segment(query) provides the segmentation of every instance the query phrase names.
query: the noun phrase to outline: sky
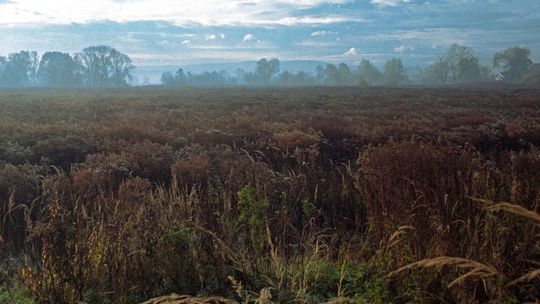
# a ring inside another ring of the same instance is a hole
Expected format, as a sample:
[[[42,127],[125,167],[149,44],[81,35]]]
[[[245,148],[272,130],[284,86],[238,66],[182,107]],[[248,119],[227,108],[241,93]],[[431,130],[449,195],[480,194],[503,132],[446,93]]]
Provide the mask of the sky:
[[[379,65],[389,58],[397,57],[411,65],[424,66],[436,60],[453,42],[472,47],[483,63],[489,63],[494,53],[508,47],[516,45],[531,48],[533,61],[540,61],[540,0],[277,0],[35,0],[0,0],[0,55],[21,50],[35,50],[41,53],[52,50],[74,53],[90,45],[110,45],[129,55],[137,66],[180,65],[199,63],[249,61],[264,57],[286,60],[316,60],[328,62],[345,62],[353,64],[367,58]]]

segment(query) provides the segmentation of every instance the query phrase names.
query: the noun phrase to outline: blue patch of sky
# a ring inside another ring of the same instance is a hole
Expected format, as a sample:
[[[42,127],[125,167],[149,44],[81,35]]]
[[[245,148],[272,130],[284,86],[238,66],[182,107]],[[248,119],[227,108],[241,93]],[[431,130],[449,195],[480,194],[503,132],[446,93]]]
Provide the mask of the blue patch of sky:
[[[307,59],[320,61],[357,63],[362,59],[374,60],[379,65],[391,57],[400,57],[410,65],[426,65],[433,61],[453,43],[457,43],[473,47],[484,63],[488,63],[494,53],[507,47],[517,45],[529,47],[533,52],[533,60],[540,61],[540,0],[434,0],[430,1],[410,0],[397,0],[361,1],[357,0],[334,4],[327,3],[340,1],[320,1],[320,5],[295,6],[285,2],[259,14],[264,19],[284,20],[283,22],[258,24],[254,22],[204,25],[193,22],[181,24],[159,20],[151,21],[131,20],[119,22],[103,20],[58,24],[47,22],[0,24],[0,55],[23,49],[43,51],[58,50],[73,53],[89,45],[108,44],[128,53],[137,65],[178,65],[202,62],[224,62],[254,60],[263,57],[275,57],[285,60]],[[256,9],[258,4],[245,2],[241,6],[247,12]],[[0,14],[6,1],[0,0]],[[307,3],[318,1],[303,1]]]

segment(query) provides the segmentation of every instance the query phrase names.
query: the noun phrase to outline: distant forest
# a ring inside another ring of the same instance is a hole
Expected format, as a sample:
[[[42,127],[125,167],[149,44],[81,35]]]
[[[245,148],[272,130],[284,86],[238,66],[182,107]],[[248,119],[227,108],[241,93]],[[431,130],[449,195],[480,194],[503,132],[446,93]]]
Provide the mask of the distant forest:
[[[397,58],[387,60],[381,70],[375,66],[373,62],[363,59],[358,66],[351,66],[345,63],[320,65],[316,67],[314,71],[301,71],[294,73],[287,71],[281,71],[279,59],[262,59],[257,62],[255,71],[247,72],[239,68],[233,77],[224,71],[215,71],[198,74],[187,73],[181,68],[174,73],[167,71],[162,74],[161,83],[166,86],[199,85],[267,85],[290,86],[306,86],[311,85],[334,86],[400,85],[417,84],[437,85],[482,82],[497,80],[511,82],[528,82],[540,74],[539,65],[532,62],[529,49],[520,47],[512,47],[494,55],[491,66],[481,64],[478,57],[472,48],[453,44],[448,50],[444,56],[439,56],[435,62],[424,69],[418,67],[412,70],[407,71],[401,59]]]
[[[483,82],[496,80],[516,83],[523,82],[538,82],[540,71],[540,65],[532,62],[529,49],[520,47],[512,47],[495,54],[491,65],[482,65],[472,48],[453,44],[443,56],[439,56],[432,64],[425,68],[406,69],[401,59],[395,58],[387,60],[381,70],[371,62],[363,59],[356,67],[345,63],[320,65],[313,71],[302,71],[294,73],[280,69],[280,59],[259,59],[254,71],[245,71],[239,68],[234,76],[224,71],[209,71],[198,74],[194,74],[181,68],[176,71],[164,71],[161,76],[161,84],[165,86],[228,86],[232,85],[283,86],[307,86],[314,85],[331,86],[404,85],[415,84],[438,85]],[[127,86],[132,82],[134,66],[130,57],[110,46],[90,46],[73,55],[55,51],[47,52],[40,56],[34,51],[22,51],[10,54],[6,57],[0,56],[0,87],[118,87]]]
[[[128,55],[124,54],[109,46],[90,46],[73,56],[69,54],[55,51],[47,52],[40,57],[37,52],[23,51],[10,54],[7,58],[0,56],[0,87],[7,87],[110,87],[127,86],[131,80],[134,67]]]

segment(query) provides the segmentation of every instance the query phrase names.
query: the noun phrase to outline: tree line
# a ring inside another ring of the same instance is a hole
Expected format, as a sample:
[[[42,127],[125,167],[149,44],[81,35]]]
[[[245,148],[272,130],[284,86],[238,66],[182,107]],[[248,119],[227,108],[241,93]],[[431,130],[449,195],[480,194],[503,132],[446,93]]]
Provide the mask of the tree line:
[[[10,54],[6,57],[0,56],[0,87],[106,87],[127,86],[132,78],[132,73],[135,68],[129,56],[109,46],[90,46],[73,55],[56,51],[49,51],[40,56],[34,51],[22,51]]]
[[[444,56],[439,56],[436,62],[431,65],[424,71],[423,80],[427,83],[437,83],[442,84],[453,83],[474,82],[497,79],[512,82],[521,82],[534,73],[533,69],[533,63],[530,57],[531,53],[529,49],[520,47],[512,47],[495,54],[492,60],[492,67],[498,69],[502,69],[501,73],[494,74],[490,66],[481,65],[472,48],[455,44],[453,44]]]
[[[267,85],[300,86],[315,85],[334,86],[432,84],[450,84],[499,80],[511,82],[521,82],[539,73],[538,64],[534,65],[530,57],[530,49],[520,47],[512,47],[495,54],[491,65],[482,65],[478,57],[470,47],[453,44],[447,51],[426,68],[406,69],[400,58],[388,59],[380,69],[372,61],[362,60],[356,67],[345,63],[318,65],[313,72],[301,71],[293,73],[286,70],[281,71],[279,59],[264,59],[258,61],[254,71],[237,70],[235,75],[231,75],[225,71],[212,71],[195,74],[179,69],[174,73],[165,71],[161,77],[161,83],[168,86],[199,85]],[[56,51],[45,52],[41,57],[37,52],[23,51],[10,54],[6,57],[0,56],[0,87],[108,87],[127,86],[132,79],[132,73],[135,68],[129,56],[110,46],[90,46],[73,55]]]
[[[366,84],[395,85],[407,83],[408,79],[403,65],[401,59],[395,58],[387,61],[384,67],[383,71],[379,71],[370,61],[362,60],[360,66],[355,70],[345,63],[341,63],[337,66],[332,64],[321,65],[317,66],[314,73],[303,71],[292,73],[286,70],[281,71],[279,59],[270,59],[262,58],[256,64],[256,69],[252,72],[247,72],[242,69],[237,69],[236,75],[231,76],[225,71],[204,72],[200,74],[187,73],[181,68],[177,70],[174,74],[169,71],[163,73],[161,77],[161,83],[166,86],[199,85],[276,85],[295,86],[314,85],[337,86],[341,85],[346,86],[350,86]]]
[[[510,82],[521,82],[537,72],[533,68],[538,69],[538,65],[534,65],[530,57],[530,49],[519,47],[509,48],[494,55],[491,65],[482,65],[477,54],[470,47],[453,44],[443,55],[439,56],[436,61],[424,69],[418,68],[408,72],[400,58],[393,58],[386,61],[380,70],[373,62],[364,59],[355,68],[345,63],[320,65],[312,72],[301,71],[294,73],[280,70],[280,61],[276,59],[268,59],[264,58],[258,61],[254,72],[247,72],[238,68],[236,75],[230,75],[225,71],[215,71],[198,74],[187,73],[181,68],[174,73],[168,71],[163,73],[161,77],[162,84],[167,86],[198,85],[281,85],[295,86],[312,85],[338,86],[375,85],[437,84],[441,85],[499,80]],[[497,73],[492,69],[501,70]]]

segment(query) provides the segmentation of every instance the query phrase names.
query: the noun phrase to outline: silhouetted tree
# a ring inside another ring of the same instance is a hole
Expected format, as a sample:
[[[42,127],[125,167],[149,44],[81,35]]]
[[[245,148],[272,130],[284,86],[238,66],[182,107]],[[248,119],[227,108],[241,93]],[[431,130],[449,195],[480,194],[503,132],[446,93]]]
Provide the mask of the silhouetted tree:
[[[187,84],[188,80],[188,76],[185,74],[183,69],[181,68],[180,68],[176,71],[174,79],[176,85],[183,85]]]
[[[129,57],[109,46],[92,46],[86,48],[75,56],[76,60],[80,69],[81,74],[84,81],[87,86],[117,86],[126,85],[131,77],[131,73],[134,68]]]
[[[529,70],[533,63],[529,57],[530,55],[530,50],[526,48],[517,47],[513,47],[505,50],[501,52],[495,54],[493,60],[493,66],[496,68],[501,68],[506,69],[505,74],[507,80],[512,81],[520,81],[526,74]]]
[[[169,86],[174,84],[174,77],[172,73],[168,71],[164,72],[163,72],[161,76],[161,81],[162,85]]]
[[[289,71],[285,70],[279,74],[277,82],[282,85],[293,85],[293,73],[292,75]]]
[[[357,71],[358,79],[359,77],[359,82],[363,82],[364,81],[368,83],[369,84],[377,84],[382,82],[383,77],[380,71],[369,61],[365,59],[361,61]]]
[[[209,72],[208,71],[201,74],[194,74],[188,73],[189,77],[188,82],[191,85],[198,86],[202,85],[203,86],[224,85],[227,84],[227,80],[228,76],[224,70],[219,72],[215,71]]]
[[[426,69],[423,74],[423,82],[430,83],[434,83],[445,84],[448,79],[449,69],[448,62],[445,57],[439,55],[438,61],[434,63],[427,68]]]
[[[446,60],[448,64],[451,76],[452,82],[457,83],[459,80],[460,71],[459,70],[461,61],[462,63],[465,58],[469,58],[473,56],[471,48],[463,46],[456,44],[452,44],[448,51],[446,56]]]
[[[459,68],[459,72],[458,77],[460,82],[470,82],[479,81],[481,76],[481,71],[479,62],[478,58],[472,55],[461,58],[458,64]]]
[[[279,74],[277,78],[277,84],[288,86],[294,86],[311,85],[315,84],[315,79],[311,77],[310,76],[307,72],[301,71],[297,72],[296,74],[290,73],[290,72],[286,70]]]
[[[268,60],[265,57],[257,62],[257,65],[255,73],[256,79],[258,80],[257,82],[261,83],[266,84],[270,83],[272,76],[280,72],[280,62],[278,59],[274,59]]]
[[[6,58],[7,57],[0,56],[0,86],[5,86],[7,82],[7,66],[8,62]]]
[[[298,73],[294,75],[295,82],[300,85],[311,85],[315,83],[314,80],[307,72],[303,71],[299,71]]]
[[[37,73],[37,78],[40,84],[46,86],[60,87],[65,86],[73,86],[81,84],[77,72],[77,66],[75,61],[68,53],[54,52],[47,52],[42,56]]]
[[[30,63],[29,67],[28,76],[30,81],[34,87],[37,85],[37,74],[38,68],[40,61],[40,59],[37,52],[33,51],[34,52],[29,52],[29,57]]]
[[[114,86],[125,86],[131,81],[132,77],[132,72],[134,68],[131,60],[128,55],[122,53],[114,49],[112,49],[110,53],[110,78]]]
[[[236,73],[236,82],[239,83],[244,84],[246,81],[246,73],[243,69],[239,68],[237,68]]]
[[[34,85],[35,69],[35,62],[37,59],[37,52],[21,51],[17,53],[13,53],[9,54],[8,58],[3,60],[3,68],[2,68],[4,76],[3,79],[3,86],[30,86]]]
[[[315,77],[318,84],[324,84],[326,76],[326,71],[324,67],[318,64],[315,70]]]
[[[344,63],[340,63],[338,67],[338,71],[337,82],[338,85],[350,86],[355,84],[354,78],[348,65]]]
[[[336,86],[339,82],[339,70],[332,64],[327,64],[326,66],[326,70],[325,72],[326,76],[325,80],[325,84],[331,86]]]
[[[384,74],[385,82],[390,85],[398,85],[398,84],[406,79],[405,71],[401,60],[397,58],[392,58],[385,63],[384,68]]]

